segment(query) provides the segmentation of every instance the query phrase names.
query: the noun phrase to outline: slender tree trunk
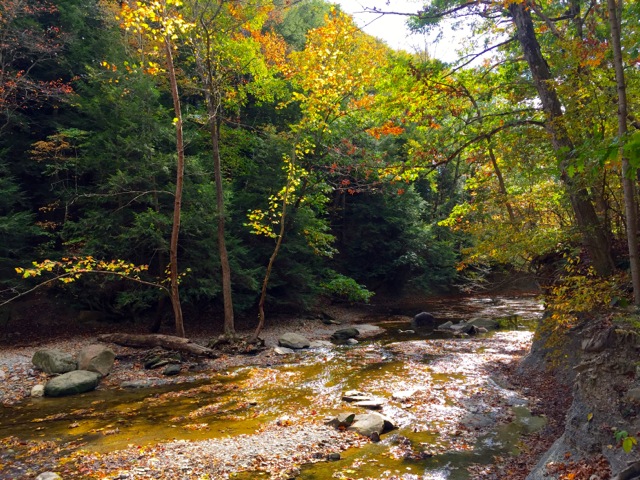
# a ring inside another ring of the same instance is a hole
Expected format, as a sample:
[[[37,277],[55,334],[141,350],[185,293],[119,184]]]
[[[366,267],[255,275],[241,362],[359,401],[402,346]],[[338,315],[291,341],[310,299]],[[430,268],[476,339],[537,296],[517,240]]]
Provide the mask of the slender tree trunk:
[[[212,145],[212,149],[216,190],[216,201],[218,221],[217,222],[217,235],[219,255],[221,265],[222,277],[222,286],[224,309],[224,335],[230,338],[235,336],[234,314],[232,298],[231,277],[231,272],[225,238],[225,221],[224,198],[219,140],[220,136],[219,125],[219,118],[217,114],[217,106],[213,103],[213,99],[210,93],[206,94],[207,99]]]
[[[172,46],[170,41],[167,37],[165,40],[165,52],[175,115],[176,140],[177,156],[176,185],[174,205],[173,221],[170,244],[170,294],[175,320],[175,324],[176,336],[185,337],[184,323],[179,294],[178,255],[178,244],[181,216],[181,210],[184,170],[184,147],[181,108],[172,52]]]
[[[198,19],[201,35],[198,41],[202,48],[196,47],[194,51],[197,68],[204,87],[205,100],[207,105],[208,121],[211,138],[214,173],[214,180],[216,188],[217,230],[217,238],[219,255],[221,267],[221,276],[224,310],[224,337],[231,338],[235,336],[234,314],[232,297],[231,272],[225,238],[225,220],[224,197],[220,150],[220,128],[221,88],[216,77],[215,48],[213,44],[211,31],[212,27],[211,20],[215,19],[222,9],[223,2],[206,3],[199,5],[197,1],[194,5],[194,17]]]
[[[268,284],[272,270],[284,237],[288,200],[291,187],[291,174],[287,171],[287,179],[283,199],[279,230],[275,247],[269,260],[263,281],[258,306],[258,315],[259,319],[258,324],[249,342],[252,343],[257,341],[261,332],[264,328],[265,320],[264,306],[266,301],[266,296]]]
[[[620,22],[618,18],[618,6],[615,0],[607,0],[611,35],[611,41],[613,53],[618,96],[618,133],[620,144],[619,151],[622,167],[622,180],[624,196],[627,239],[635,305],[640,307],[640,271],[637,236],[637,214],[635,196],[635,188],[633,180],[630,176],[630,167],[628,158],[624,154],[624,138],[627,133],[627,113],[628,109],[621,43]],[[621,8],[623,0],[618,0]]]
[[[495,173],[498,180],[500,192],[504,200],[507,211],[509,218],[510,223],[514,226],[516,222],[516,219],[513,208],[511,204],[508,199],[508,194],[502,173],[500,169],[490,140],[487,139],[487,146],[490,159]]]
[[[613,272],[613,262],[607,236],[601,225],[587,189],[583,186],[577,185],[573,178],[567,174],[568,163],[571,159],[574,146],[564,125],[562,106],[553,84],[553,79],[548,65],[542,54],[534,29],[528,2],[517,2],[510,4],[509,9],[517,31],[517,36],[530,70],[548,121],[547,128],[551,135],[554,149],[558,158],[562,181],[566,184],[578,227],[582,235],[584,245],[588,250],[592,264],[599,275],[605,276]]]

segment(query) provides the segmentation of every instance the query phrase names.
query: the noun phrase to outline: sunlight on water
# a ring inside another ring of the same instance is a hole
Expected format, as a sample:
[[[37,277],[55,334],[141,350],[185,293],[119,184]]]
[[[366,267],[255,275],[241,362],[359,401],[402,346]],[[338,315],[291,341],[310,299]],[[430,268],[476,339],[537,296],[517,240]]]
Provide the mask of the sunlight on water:
[[[362,411],[342,401],[342,394],[348,390],[362,390],[383,400],[382,413],[395,420],[399,428],[382,436],[382,441],[342,452],[340,461],[303,465],[299,478],[303,480],[322,480],[334,478],[401,478],[407,480],[462,480],[469,477],[465,467],[473,463],[490,463],[494,455],[516,452],[520,436],[542,428],[545,419],[533,417],[522,403],[508,403],[513,419],[505,423],[490,424],[496,409],[492,406],[515,394],[482,374],[481,362],[493,355],[507,355],[513,338],[505,339],[504,335],[487,336],[485,343],[457,339],[436,343],[433,336],[406,333],[407,325],[396,322],[383,323],[384,333],[374,339],[364,340],[354,347],[323,348],[295,354],[295,363],[269,367],[242,367],[225,374],[215,373],[206,381],[136,390],[102,390],[60,399],[34,399],[11,409],[11,414],[0,417],[0,438],[16,434],[24,439],[56,439],[59,443],[76,441],[86,443],[84,448],[99,452],[113,451],[131,445],[145,445],[177,439],[196,440],[251,434],[264,425],[284,416],[320,419],[344,411]],[[441,318],[481,315],[504,316],[516,311],[520,320],[533,320],[540,315],[540,307],[534,299],[475,299],[453,305],[450,301],[432,309]],[[478,422],[488,421],[491,428],[480,436],[460,424],[466,415]],[[392,395],[398,392],[412,392],[406,400],[399,400]],[[250,473],[236,478],[260,478],[260,472]]]

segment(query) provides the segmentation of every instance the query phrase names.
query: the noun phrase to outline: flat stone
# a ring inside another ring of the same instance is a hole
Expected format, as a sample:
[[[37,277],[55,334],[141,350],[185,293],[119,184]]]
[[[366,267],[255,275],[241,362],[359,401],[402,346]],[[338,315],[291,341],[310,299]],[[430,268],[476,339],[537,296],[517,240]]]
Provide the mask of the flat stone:
[[[351,402],[356,402],[367,401],[372,399],[372,397],[368,395],[356,395],[352,396],[346,396],[342,398],[344,401]]]
[[[308,348],[310,345],[310,341],[306,338],[298,334],[290,332],[286,332],[280,337],[278,342],[279,346],[287,348],[296,349]]]
[[[350,402],[357,401],[369,400],[373,398],[372,396],[367,394],[367,393],[356,390],[351,390],[344,393],[342,397],[342,400]]]
[[[417,392],[423,390],[419,388],[413,388],[411,389],[394,392],[392,394],[392,399],[397,401],[404,402],[409,400],[413,397],[414,397]]]
[[[170,364],[166,366],[167,367],[163,370],[162,374],[166,376],[172,376],[177,375],[181,373],[181,366],[178,364]]]
[[[99,373],[82,370],[76,370],[61,375],[50,380],[45,386],[45,396],[56,397],[78,394],[86,392],[96,389],[100,377]]]
[[[334,346],[334,344],[328,341],[324,340],[317,340],[310,342],[310,348],[319,348],[328,347],[330,348]]]
[[[361,400],[363,401],[359,401],[353,402],[353,405],[369,409],[377,410],[382,408],[383,404],[383,402],[379,400]]]
[[[120,385],[121,388],[135,389],[138,388],[148,388],[152,386],[153,385],[151,381],[147,380],[131,380],[129,381],[123,381]]]
[[[345,343],[348,345],[355,345],[359,343],[355,338],[348,338]]]
[[[477,317],[469,320],[465,323],[479,327],[485,328],[490,330],[499,328],[499,323],[496,319]]]
[[[279,355],[283,355],[295,353],[295,352],[293,349],[285,347],[283,347],[277,346],[279,347],[274,347],[273,351],[277,354]]]

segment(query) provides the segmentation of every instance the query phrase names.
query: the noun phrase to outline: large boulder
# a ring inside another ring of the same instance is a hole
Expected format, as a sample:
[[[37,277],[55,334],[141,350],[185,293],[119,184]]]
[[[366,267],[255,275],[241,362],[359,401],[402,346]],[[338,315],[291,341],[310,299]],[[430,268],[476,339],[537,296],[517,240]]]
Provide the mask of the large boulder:
[[[337,330],[331,335],[331,339],[336,342],[341,343],[346,343],[350,339],[354,338],[360,335],[360,331],[355,328],[345,328]]]
[[[98,373],[84,370],[77,370],[63,374],[48,381],[45,387],[45,396],[56,397],[71,395],[87,392],[95,389],[98,385],[100,376]]]
[[[36,351],[32,358],[32,363],[39,369],[48,374],[62,374],[76,370],[77,366],[76,362],[72,355],[55,349],[44,349]]]
[[[308,348],[310,346],[310,342],[307,338],[295,333],[289,332],[284,334],[278,339],[279,346],[287,348],[296,349]]]
[[[379,435],[385,432],[396,428],[394,424],[387,418],[377,413],[370,413],[366,414],[355,415],[353,422],[348,428],[348,430],[356,432],[364,436],[370,437],[373,435]]]
[[[411,322],[411,327],[415,329],[423,328],[435,328],[437,325],[437,321],[435,317],[431,314],[426,312],[422,312],[416,315],[415,315]]]
[[[103,377],[109,374],[114,364],[115,358],[115,353],[106,346],[97,344],[85,346],[77,355],[78,370],[85,370],[95,372],[99,374]]]

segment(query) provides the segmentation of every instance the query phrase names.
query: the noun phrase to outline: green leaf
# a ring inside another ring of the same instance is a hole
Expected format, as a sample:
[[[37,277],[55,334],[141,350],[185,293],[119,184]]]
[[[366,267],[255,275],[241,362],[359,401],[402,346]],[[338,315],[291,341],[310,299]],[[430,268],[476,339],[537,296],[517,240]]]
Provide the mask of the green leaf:
[[[625,453],[629,453],[632,450],[633,446],[637,444],[637,441],[635,437],[629,436],[624,439],[622,443],[622,447],[625,452]]]

